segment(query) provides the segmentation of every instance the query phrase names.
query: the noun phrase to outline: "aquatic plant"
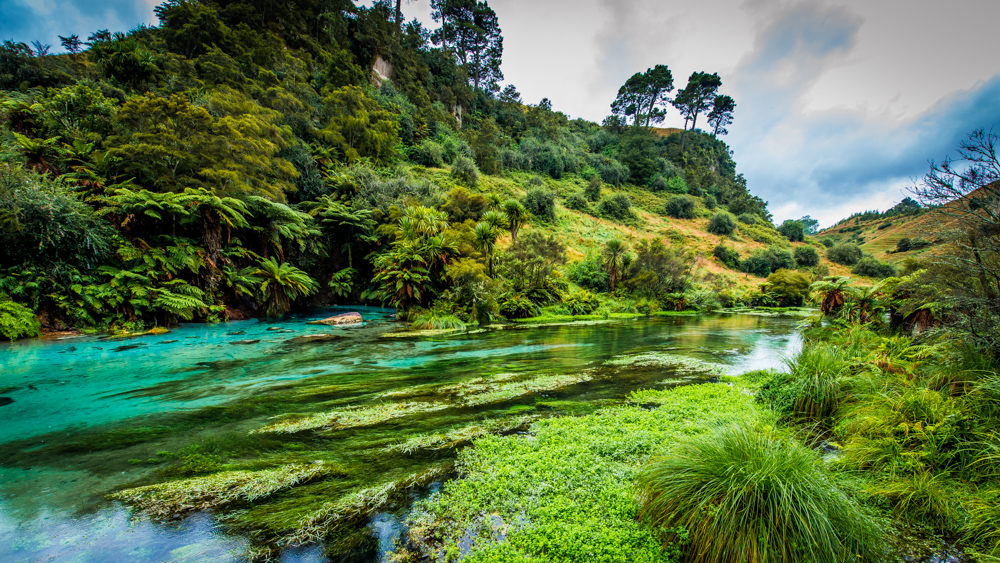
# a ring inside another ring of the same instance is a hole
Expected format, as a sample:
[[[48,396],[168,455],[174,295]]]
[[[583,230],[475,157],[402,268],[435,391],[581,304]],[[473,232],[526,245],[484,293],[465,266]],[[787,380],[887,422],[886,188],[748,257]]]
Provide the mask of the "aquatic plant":
[[[467,325],[456,316],[448,314],[439,314],[434,311],[422,311],[414,315],[410,328],[414,330],[465,330]]]
[[[370,406],[362,406],[335,411],[315,414],[307,417],[280,421],[267,425],[251,433],[294,433],[309,430],[329,430],[369,426],[393,419],[420,413],[432,412],[449,408],[449,404],[433,402],[402,402],[400,403],[383,403]]]
[[[426,434],[415,436],[401,443],[385,447],[384,451],[391,453],[401,453],[409,455],[421,450],[434,451],[449,449],[471,443],[473,439],[492,434],[500,434],[524,427],[541,418],[537,415],[527,415],[504,419],[488,419],[481,422],[466,425],[441,433]]]
[[[239,502],[253,502],[272,495],[277,492],[306,482],[332,472],[333,467],[320,463],[309,465],[287,465],[268,470],[254,471],[227,471],[204,476],[128,489],[112,494],[110,498],[124,502],[155,519],[164,519],[188,512],[217,508]]]
[[[680,374],[702,373],[718,375],[723,375],[727,373],[725,366],[689,357],[663,352],[648,352],[614,358],[605,362],[604,365],[619,367],[666,367],[673,368]]]
[[[694,563],[798,563],[803,561],[838,563],[850,560],[875,560],[882,543],[874,522],[822,472],[818,455],[764,420],[756,420],[749,423],[726,422],[713,431],[687,439],[647,466],[638,479],[641,504],[640,515],[669,540],[678,538],[676,530],[684,528],[688,543],[681,547],[685,560]]]

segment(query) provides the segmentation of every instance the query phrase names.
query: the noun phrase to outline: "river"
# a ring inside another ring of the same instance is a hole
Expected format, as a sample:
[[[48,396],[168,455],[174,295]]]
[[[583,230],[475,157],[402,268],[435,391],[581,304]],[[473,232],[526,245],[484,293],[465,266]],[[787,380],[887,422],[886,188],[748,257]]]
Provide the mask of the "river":
[[[163,561],[243,561],[268,555],[287,561],[380,561],[402,531],[408,505],[449,478],[455,450],[466,442],[454,439],[484,427],[519,433],[538,417],[575,415],[623,400],[631,390],[701,382],[724,372],[735,375],[752,369],[777,368],[802,345],[793,316],[717,314],[495,329],[465,333],[399,336],[404,325],[390,321],[391,310],[353,307],[323,309],[273,322],[244,321],[207,325],[183,325],[166,334],[123,339],[90,336],[0,344],[0,561],[146,562]],[[292,466],[322,467],[322,475],[251,502],[233,502],[212,511],[189,510],[154,521],[107,496],[122,489],[226,471],[261,471]],[[301,541],[295,532],[331,506],[387,486],[395,493],[370,512],[340,520],[321,542]],[[367,321],[360,327],[330,327],[305,323],[347,310],[360,311]],[[652,353],[677,359],[673,368],[619,360]]]

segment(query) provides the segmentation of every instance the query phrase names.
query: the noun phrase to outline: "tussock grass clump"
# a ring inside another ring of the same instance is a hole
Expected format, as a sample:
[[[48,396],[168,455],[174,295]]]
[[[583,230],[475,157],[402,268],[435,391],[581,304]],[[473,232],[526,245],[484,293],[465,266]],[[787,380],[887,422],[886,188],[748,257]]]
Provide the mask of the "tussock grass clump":
[[[887,498],[893,503],[895,513],[904,519],[917,522],[931,523],[940,530],[954,531],[959,528],[962,516],[955,492],[949,484],[947,474],[938,474],[928,471],[918,471],[918,472],[888,481],[876,491]]]
[[[164,519],[188,512],[216,508],[240,502],[249,503],[272,495],[277,492],[306,482],[332,472],[332,467],[318,463],[310,465],[295,464],[262,471],[227,471],[204,476],[129,489],[110,495],[112,499],[123,501],[155,519]]]
[[[465,330],[468,326],[457,317],[453,315],[440,315],[430,311],[417,314],[414,318],[410,328],[414,330]]]
[[[316,414],[303,418],[279,421],[256,430],[251,433],[294,433],[309,430],[328,430],[369,426],[381,423],[393,419],[420,413],[432,412],[449,408],[449,404],[434,402],[402,402],[398,403],[385,403]]]
[[[797,415],[816,420],[822,420],[832,416],[841,402],[841,385],[842,377],[847,374],[850,365],[839,349],[826,344],[821,344],[803,349],[793,360],[787,363],[796,382],[796,389],[793,407]]]
[[[751,423],[726,423],[712,431],[683,441],[666,456],[653,461],[639,477],[641,515],[659,530],[685,528],[689,542],[683,546],[684,560],[693,563],[832,563],[853,560],[874,560],[881,549],[882,541],[872,520],[832,483],[821,470],[818,455],[787,435],[758,421]]]

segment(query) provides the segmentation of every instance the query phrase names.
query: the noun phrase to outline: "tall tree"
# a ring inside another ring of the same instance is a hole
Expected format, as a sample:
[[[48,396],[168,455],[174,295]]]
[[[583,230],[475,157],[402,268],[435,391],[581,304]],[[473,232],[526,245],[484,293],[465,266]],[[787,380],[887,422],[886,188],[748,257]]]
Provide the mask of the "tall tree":
[[[500,68],[503,50],[503,40],[497,16],[486,1],[476,2],[472,0],[431,0],[432,16],[440,25],[439,29],[433,33],[432,40],[454,54],[461,66],[465,68],[470,81],[477,90],[497,91],[499,82],[504,78]]]
[[[613,114],[625,118],[632,118],[632,125],[648,127],[652,123],[659,123],[663,121],[666,114],[665,106],[670,101],[668,96],[674,89],[672,74],[666,65],[657,65],[641,73],[634,73],[619,90],[617,97],[611,105]]]
[[[673,103],[686,120],[690,119],[692,130],[696,128],[698,116],[703,113],[711,107],[721,86],[721,80],[717,73],[710,74],[702,72],[695,72],[690,76],[687,86],[679,92]]]
[[[717,95],[713,102],[712,109],[708,115],[708,120],[713,129],[713,136],[729,134],[725,127],[733,122],[733,115],[736,105],[732,97],[725,95]]]

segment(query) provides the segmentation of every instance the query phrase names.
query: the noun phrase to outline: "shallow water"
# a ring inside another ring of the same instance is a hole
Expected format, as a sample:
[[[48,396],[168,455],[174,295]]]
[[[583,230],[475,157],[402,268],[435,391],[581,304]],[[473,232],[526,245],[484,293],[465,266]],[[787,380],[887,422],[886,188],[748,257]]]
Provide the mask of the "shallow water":
[[[431,337],[387,338],[382,335],[403,327],[388,320],[390,310],[353,307],[368,320],[363,327],[329,327],[304,323],[344,311],[335,307],[269,324],[255,321],[183,326],[167,334],[122,340],[92,337],[0,345],[0,396],[13,400],[0,408],[0,561],[242,561],[252,549],[275,547],[321,507],[355,492],[434,471],[446,476],[454,447],[404,454],[385,450],[410,439],[484,421],[581,413],[624,398],[630,390],[706,380],[705,362],[734,374],[753,369],[781,366],[781,359],[801,347],[795,318],[740,315],[683,316],[602,323],[517,328]],[[196,455],[217,465],[204,471],[268,469],[290,463],[323,463],[338,469],[330,476],[282,491],[251,505],[231,506],[212,515],[203,513],[166,523],[153,523],[106,499],[106,495],[122,488],[200,474],[182,467],[187,456]],[[270,552],[284,561],[378,560],[392,545],[411,499],[439,485],[440,475],[398,494],[374,513],[330,532],[322,543]],[[349,408],[405,403],[436,407],[365,426],[310,430],[290,434],[254,433],[274,422]],[[610,358],[662,352],[695,361],[686,365],[646,367],[605,365]],[[580,379],[546,386],[548,381],[580,374]],[[330,335],[306,341],[303,336]]]

